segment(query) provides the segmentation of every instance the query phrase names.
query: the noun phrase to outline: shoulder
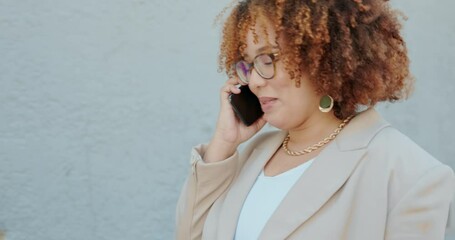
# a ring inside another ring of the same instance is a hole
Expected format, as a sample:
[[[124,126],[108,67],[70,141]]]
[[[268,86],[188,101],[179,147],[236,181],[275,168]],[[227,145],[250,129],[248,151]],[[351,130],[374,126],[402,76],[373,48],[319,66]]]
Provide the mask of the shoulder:
[[[395,128],[388,126],[377,133],[372,139],[367,148],[365,160],[363,164],[364,170],[371,173],[379,178],[381,176],[386,178],[388,183],[392,205],[413,189],[417,189],[442,188],[448,193],[452,192],[455,182],[453,169],[439,161],[408,137]]]
[[[390,191],[396,193],[401,193],[405,192],[414,186],[417,182],[422,181],[426,182],[430,181],[453,181],[453,173],[452,169],[436,159],[430,154],[408,137],[392,126],[385,120],[373,109],[370,109],[357,115],[346,127],[335,140],[339,151],[354,151],[359,150],[364,151],[364,155],[357,168],[356,172],[369,179],[373,182],[381,182],[386,183],[390,187]]]
[[[383,173],[378,173],[378,169],[369,168],[369,172],[376,172],[372,175],[379,176],[384,176],[388,187],[389,211],[393,211],[399,215],[404,211],[412,211],[406,209],[421,208],[421,204],[428,204],[428,208],[445,208],[452,199],[455,188],[455,176],[452,168],[439,161],[408,137],[393,127],[387,127],[380,131],[372,140],[368,147],[367,152],[369,160],[377,163],[370,166],[378,166]],[[443,209],[442,216],[447,209]]]
[[[369,145],[368,144],[368,149],[372,151],[381,151],[391,157],[402,157],[406,156],[409,161],[428,161],[428,163],[433,165],[439,163],[436,159],[421,147],[408,137],[392,126],[388,126],[377,133],[375,137],[373,137]]]
[[[372,108],[357,115],[346,127],[335,140],[340,151],[349,151],[359,149],[365,149],[367,161],[377,161],[383,164],[407,167],[411,167],[416,170],[421,170],[431,168],[438,165],[443,165],[430,154],[408,137],[393,127]]]
[[[408,137],[392,126],[389,126],[382,129],[373,137],[367,147],[368,154],[371,156],[376,156],[389,165],[393,165],[396,168],[400,167],[405,168],[411,168],[415,171],[425,171],[425,169],[429,169],[434,167],[443,165],[443,164]]]

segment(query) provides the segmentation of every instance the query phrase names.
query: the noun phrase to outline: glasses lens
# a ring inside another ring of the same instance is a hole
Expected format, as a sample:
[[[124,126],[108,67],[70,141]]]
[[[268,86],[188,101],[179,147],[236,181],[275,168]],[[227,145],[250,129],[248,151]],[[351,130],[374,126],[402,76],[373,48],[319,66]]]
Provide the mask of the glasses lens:
[[[251,65],[246,62],[242,60],[242,61],[237,62],[235,66],[236,70],[238,76],[242,82],[247,83],[249,82],[250,69]]]
[[[256,71],[264,78],[268,79],[273,78],[274,74],[274,65],[272,57],[269,55],[264,54],[256,57],[254,64]]]

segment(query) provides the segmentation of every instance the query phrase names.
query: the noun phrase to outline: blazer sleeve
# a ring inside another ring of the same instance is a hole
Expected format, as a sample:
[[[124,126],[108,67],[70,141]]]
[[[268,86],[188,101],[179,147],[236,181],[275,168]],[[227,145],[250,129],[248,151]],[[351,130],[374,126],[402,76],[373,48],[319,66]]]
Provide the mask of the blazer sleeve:
[[[455,189],[454,173],[450,167],[443,165],[438,165],[427,172],[406,192],[392,209],[387,220],[386,235],[385,240],[443,240],[448,217],[449,209]]]
[[[206,145],[199,145],[192,150],[191,163],[191,168],[184,184],[177,204],[176,215],[176,239],[181,240],[192,239],[201,239],[204,223],[210,209],[213,204],[228,188],[232,182],[236,174],[238,166],[238,152],[227,159],[213,163],[206,163],[201,159],[205,151]]]

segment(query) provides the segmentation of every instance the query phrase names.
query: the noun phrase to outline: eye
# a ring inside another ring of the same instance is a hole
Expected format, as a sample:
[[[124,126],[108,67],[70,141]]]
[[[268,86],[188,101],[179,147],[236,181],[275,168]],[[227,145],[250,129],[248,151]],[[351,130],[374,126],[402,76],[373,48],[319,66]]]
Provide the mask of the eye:
[[[273,65],[273,59],[271,58],[272,57],[266,54],[262,54],[264,55],[259,55],[256,60],[256,61],[258,64],[266,66]]]

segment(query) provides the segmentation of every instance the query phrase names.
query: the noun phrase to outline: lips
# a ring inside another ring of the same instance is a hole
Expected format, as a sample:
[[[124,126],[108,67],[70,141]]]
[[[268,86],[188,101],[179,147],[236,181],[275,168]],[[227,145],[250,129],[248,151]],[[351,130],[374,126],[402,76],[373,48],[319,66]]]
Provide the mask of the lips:
[[[278,98],[268,97],[259,97],[259,99],[261,106],[263,112],[267,112],[270,111],[277,99]]]

